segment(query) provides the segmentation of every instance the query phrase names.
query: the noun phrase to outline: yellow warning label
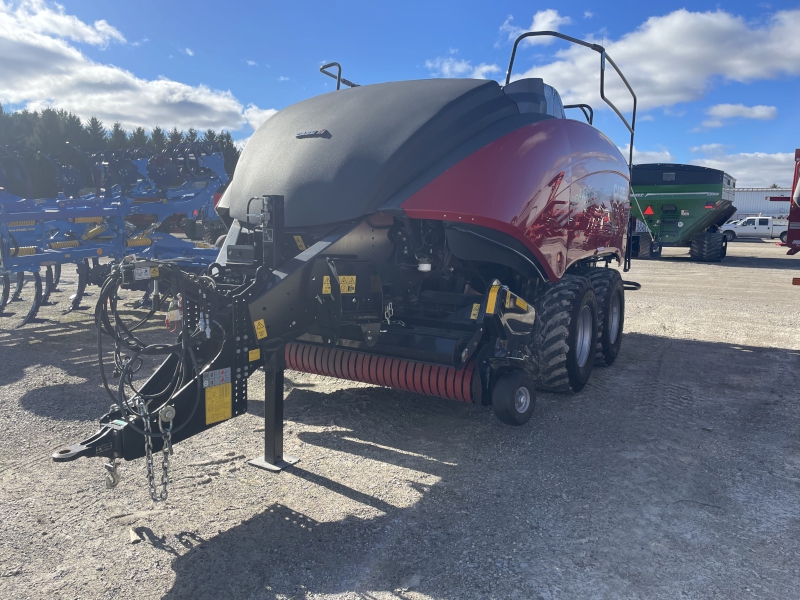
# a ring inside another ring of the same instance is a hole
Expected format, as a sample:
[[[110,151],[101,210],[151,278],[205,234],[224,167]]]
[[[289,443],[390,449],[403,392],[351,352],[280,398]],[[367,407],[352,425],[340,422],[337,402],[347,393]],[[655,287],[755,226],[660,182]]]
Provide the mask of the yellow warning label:
[[[254,326],[257,339],[260,340],[267,337],[267,330],[265,324],[264,319],[261,319],[254,322]]]
[[[150,274],[151,278],[155,278],[159,276],[159,268],[157,267],[151,267],[150,270]]]
[[[207,425],[230,419],[232,416],[232,385],[231,382],[219,385],[205,388],[206,420]]]
[[[331,294],[331,285],[330,276],[323,276],[322,293],[325,294]]]
[[[516,299],[516,306],[521,309],[527,311],[528,307],[528,304],[522,299],[518,297]]]
[[[480,308],[480,304],[473,304],[470,319],[475,320],[477,319],[479,312]]]
[[[339,276],[340,289],[342,294],[355,294],[356,282],[356,276]]]
[[[307,249],[307,248],[301,236],[297,235],[296,235],[294,236],[293,237],[295,242],[299,250],[303,251]]]
[[[490,288],[487,301],[486,314],[494,314],[496,306],[496,302],[500,286],[496,285]]]
[[[251,350],[249,352],[249,361],[251,362],[256,361],[260,359],[260,350],[261,349],[258,348]]]

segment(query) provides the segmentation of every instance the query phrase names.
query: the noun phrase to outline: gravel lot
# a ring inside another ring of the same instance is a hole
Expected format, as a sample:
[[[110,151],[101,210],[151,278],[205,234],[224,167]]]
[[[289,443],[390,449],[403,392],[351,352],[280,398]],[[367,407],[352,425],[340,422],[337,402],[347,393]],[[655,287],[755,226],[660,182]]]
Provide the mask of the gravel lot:
[[[626,337],[616,365],[595,371],[587,388],[576,396],[539,395],[533,421],[521,428],[504,427],[486,409],[287,371],[286,451],[302,461],[278,476],[245,465],[262,451],[263,377],[251,378],[251,412],[177,445],[169,501],[155,505],[148,499],[143,460],[121,465],[122,483],[114,490],[104,489],[101,461],[85,460],[58,465],[48,459],[54,449],[88,436],[109,403],[100,386],[91,311],[60,315],[75,280],[65,269],[58,306],[42,309],[42,322],[0,336],[0,598],[579,598],[800,598],[800,404],[800,288],[789,285],[800,272],[800,259],[765,241],[732,243],[723,264],[693,264],[681,249],[667,249],[663,260],[636,262],[627,277],[643,283],[642,291],[627,293]]]

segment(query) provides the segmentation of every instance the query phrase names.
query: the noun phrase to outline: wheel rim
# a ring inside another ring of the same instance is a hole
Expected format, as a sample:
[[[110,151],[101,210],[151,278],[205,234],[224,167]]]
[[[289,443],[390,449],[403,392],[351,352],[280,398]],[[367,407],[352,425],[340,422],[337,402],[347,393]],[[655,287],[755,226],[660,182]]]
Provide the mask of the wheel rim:
[[[590,351],[592,332],[592,314],[589,306],[585,305],[582,308],[577,321],[576,342],[576,348],[577,362],[579,367],[583,367],[587,363]]]
[[[527,411],[530,405],[530,392],[527,387],[523,387],[518,388],[515,394],[515,408],[519,414],[523,414]]]
[[[609,335],[609,340],[611,344],[615,343],[619,335],[619,328],[621,317],[621,302],[618,294],[614,294],[611,300],[610,312]]]

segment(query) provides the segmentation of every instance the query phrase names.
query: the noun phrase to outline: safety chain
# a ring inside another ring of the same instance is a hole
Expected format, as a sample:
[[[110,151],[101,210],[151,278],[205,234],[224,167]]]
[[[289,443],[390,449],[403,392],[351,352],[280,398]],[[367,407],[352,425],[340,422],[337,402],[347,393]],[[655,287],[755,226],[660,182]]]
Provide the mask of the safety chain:
[[[150,415],[146,404],[143,399],[139,398],[139,413],[142,420],[145,433],[145,447],[148,485],[151,498],[154,502],[165,501],[168,496],[168,491],[170,460],[170,454],[172,454],[171,435],[172,421],[175,415],[175,407],[165,406],[159,413],[159,428],[163,434],[162,463],[161,492],[158,491],[155,479],[155,469],[153,457],[152,434]]]

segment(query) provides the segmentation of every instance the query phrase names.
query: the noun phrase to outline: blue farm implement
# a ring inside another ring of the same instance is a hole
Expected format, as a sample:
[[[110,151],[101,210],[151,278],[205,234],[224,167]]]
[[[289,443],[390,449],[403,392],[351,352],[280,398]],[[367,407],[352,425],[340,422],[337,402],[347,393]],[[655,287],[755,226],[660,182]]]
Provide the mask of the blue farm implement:
[[[215,144],[193,143],[170,147],[156,155],[142,149],[93,153],[71,148],[67,157],[79,160],[77,166],[59,158],[36,153],[36,158],[50,164],[56,193],[51,197],[30,199],[34,187],[27,164],[32,153],[16,148],[5,148],[0,154],[0,316],[4,325],[22,326],[35,318],[40,307],[47,302],[59,283],[62,265],[75,264],[77,276],[77,291],[71,298],[70,311],[79,308],[88,283],[101,284],[113,264],[133,255],[145,259],[174,260],[187,270],[197,272],[206,268],[217,257],[214,249],[197,247],[192,243],[163,232],[163,225],[176,217],[180,219],[213,202],[213,196],[227,181],[222,153]],[[28,310],[7,310],[13,302],[20,302],[26,281],[33,287]],[[94,188],[91,193],[79,195],[86,188],[87,170]]]

